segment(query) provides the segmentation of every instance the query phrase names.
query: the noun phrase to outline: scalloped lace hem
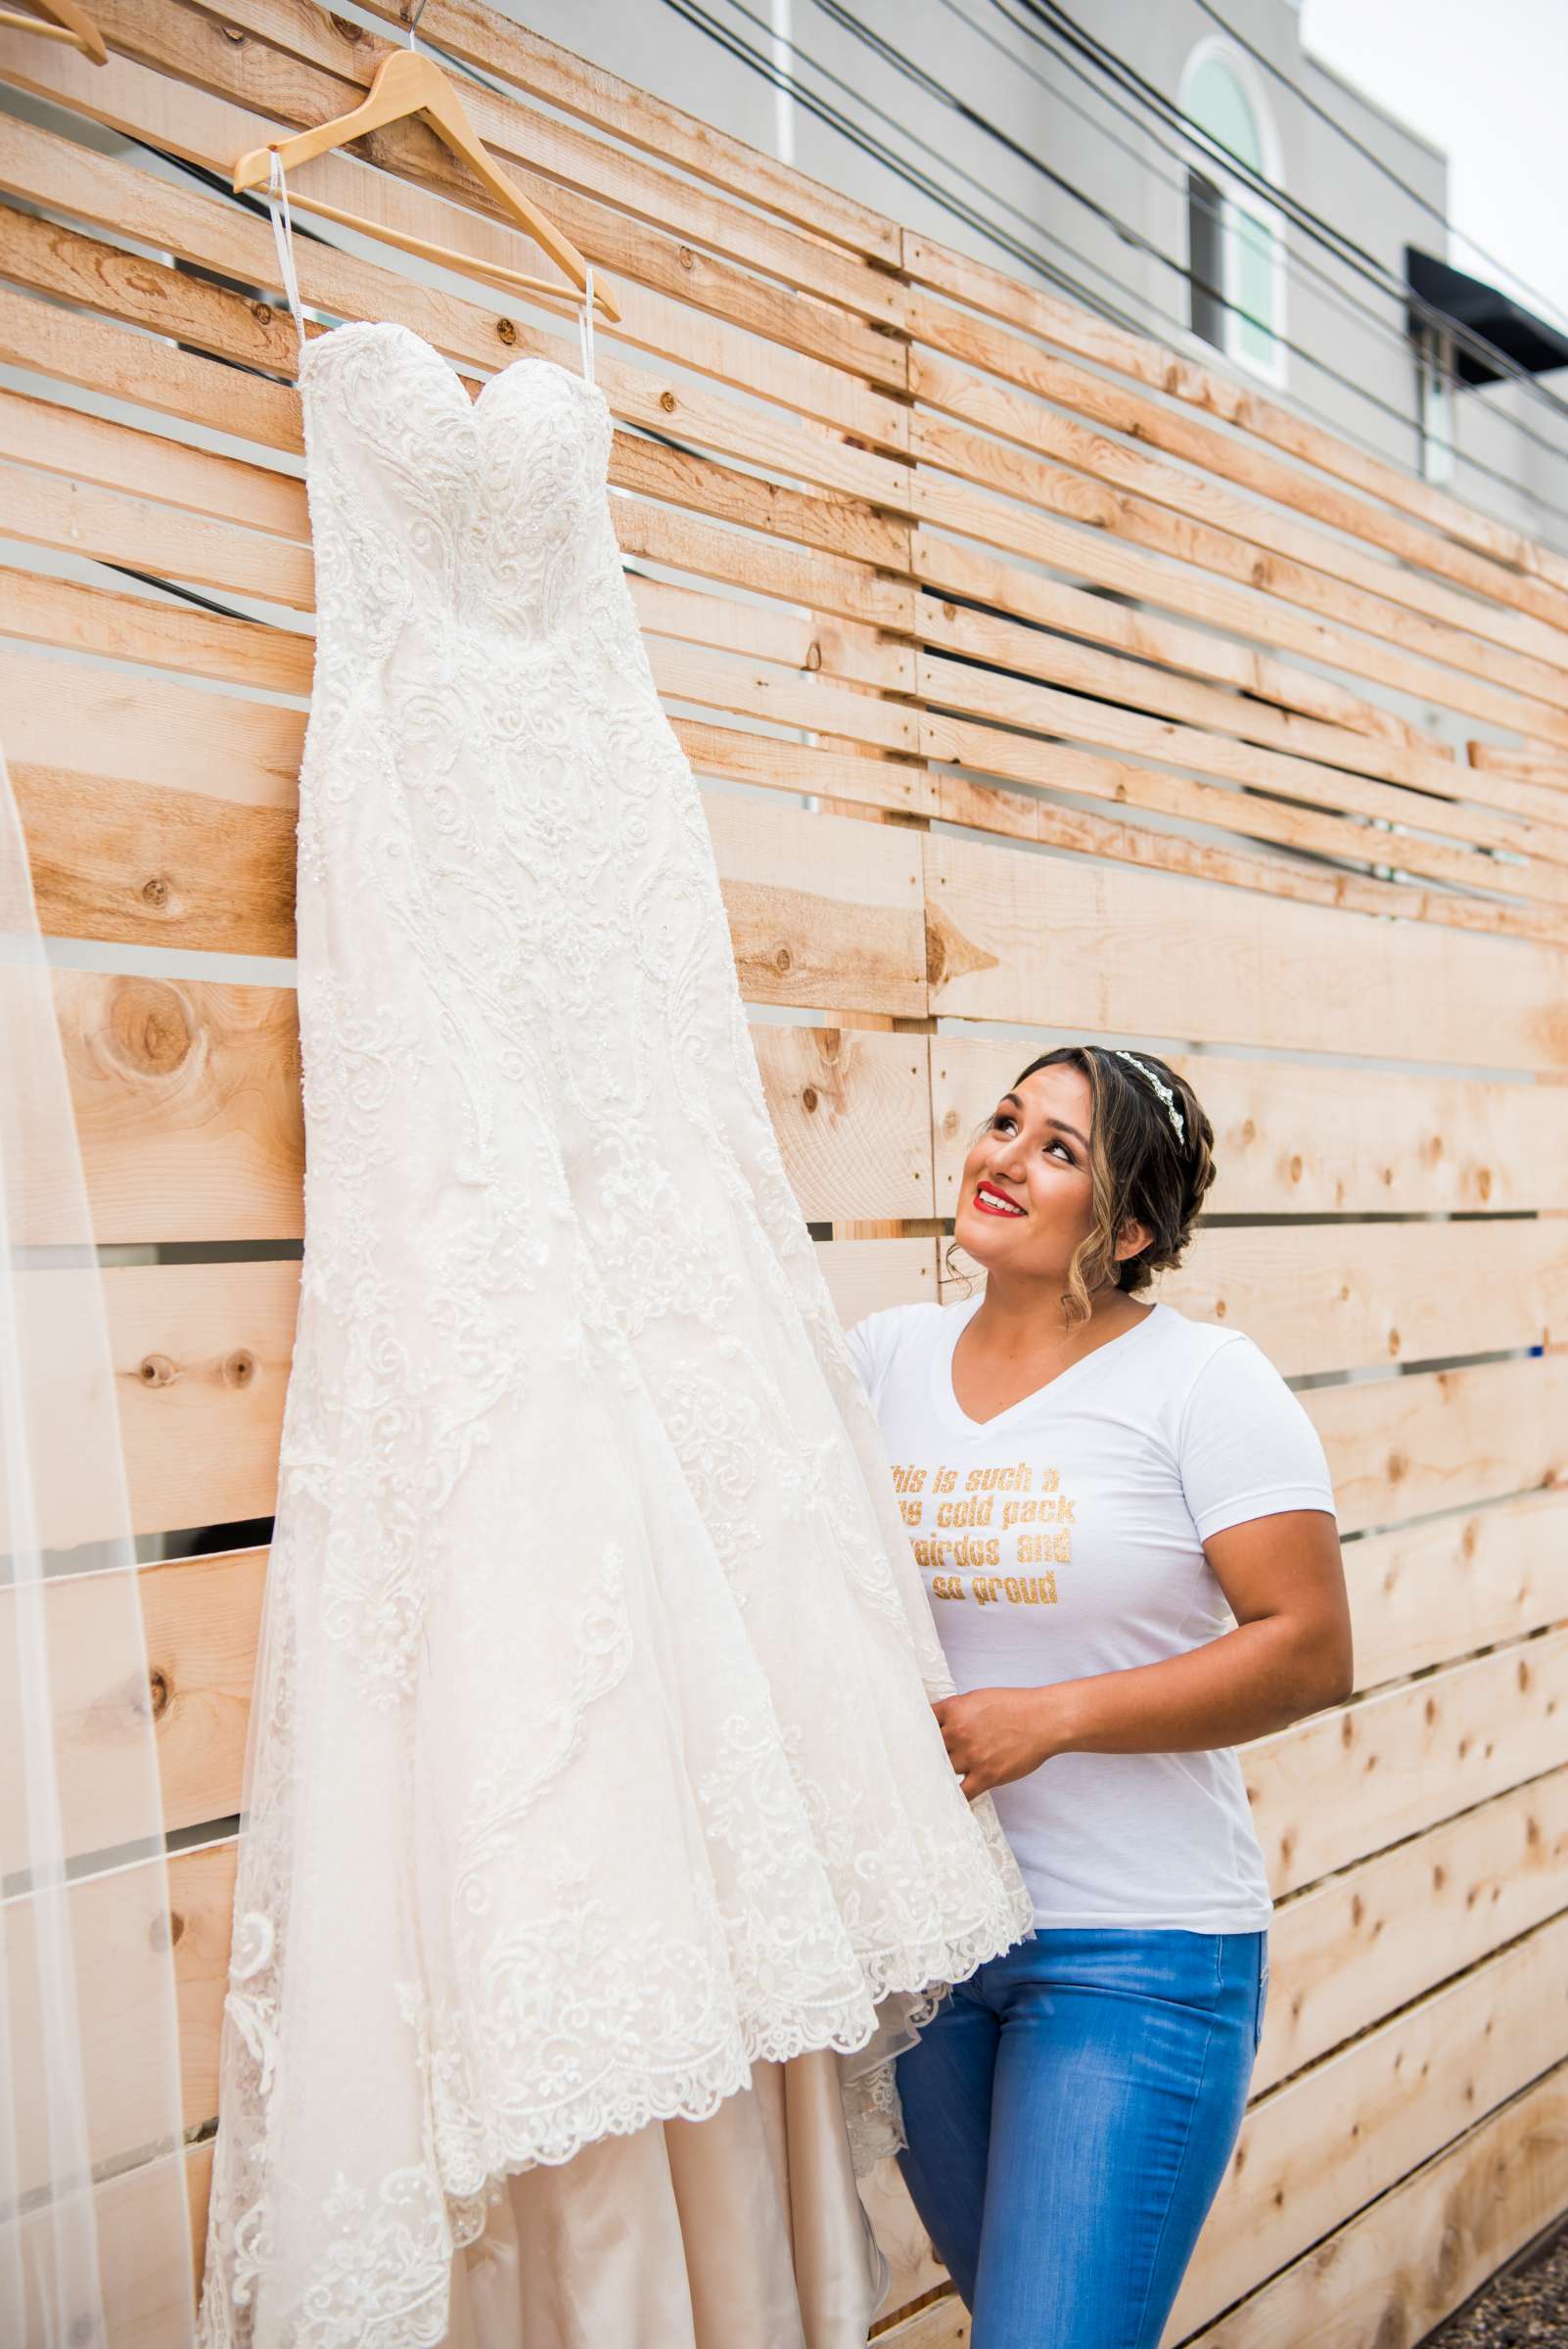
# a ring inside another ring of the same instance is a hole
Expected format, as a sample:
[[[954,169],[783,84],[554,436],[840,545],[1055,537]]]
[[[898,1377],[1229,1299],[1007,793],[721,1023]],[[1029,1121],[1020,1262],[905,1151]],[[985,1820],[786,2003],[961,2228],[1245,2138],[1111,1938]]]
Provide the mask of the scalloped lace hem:
[[[434,2162],[422,2176],[432,2216],[446,2219],[426,2237],[427,2255],[418,2256],[405,2233],[392,2303],[374,2222],[364,2232],[362,2273],[335,2275],[333,2295],[345,2312],[341,2321],[318,2307],[284,2335],[291,2349],[438,2349],[448,2333],[450,2259],[484,2234],[489,2207],[504,2193],[507,2179],[534,2167],[561,2167],[603,2138],[628,2136],[657,2123],[711,2120],[722,2101],[750,2086],[754,2064],[790,2061],[815,2051],[851,2056],[871,2043],[878,2030],[877,2008],[883,2000],[936,1994],[1015,1944],[1020,1935],[1018,1899],[1005,1893],[961,1930],[897,1944],[861,1958],[862,1990],[837,2006],[743,2022],[707,2057],[670,2080],[646,2076],[612,2101],[600,2096],[552,2122],[494,2143],[471,2177],[438,2175]],[[235,2326],[235,2311],[223,2295],[208,2294],[203,2302],[202,2349],[235,2349],[251,2335]],[[369,2307],[375,2310],[373,2333],[367,2337],[362,2318]],[[254,2205],[241,2215],[245,2227],[263,2214]]]

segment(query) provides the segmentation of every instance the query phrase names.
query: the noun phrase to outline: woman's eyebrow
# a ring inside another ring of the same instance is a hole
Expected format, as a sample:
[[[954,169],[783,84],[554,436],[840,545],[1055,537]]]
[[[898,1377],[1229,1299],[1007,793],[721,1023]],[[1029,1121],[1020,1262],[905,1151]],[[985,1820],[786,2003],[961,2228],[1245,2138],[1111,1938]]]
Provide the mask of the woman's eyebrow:
[[[1047,1116],[1044,1123],[1076,1138],[1086,1152],[1090,1146],[1086,1136],[1066,1122],[1054,1117]],[[1020,1095],[1010,1090],[1001,1094],[999,1103],[1011,1103],[1016,1107],[1022,1109],[1024,1105]]]

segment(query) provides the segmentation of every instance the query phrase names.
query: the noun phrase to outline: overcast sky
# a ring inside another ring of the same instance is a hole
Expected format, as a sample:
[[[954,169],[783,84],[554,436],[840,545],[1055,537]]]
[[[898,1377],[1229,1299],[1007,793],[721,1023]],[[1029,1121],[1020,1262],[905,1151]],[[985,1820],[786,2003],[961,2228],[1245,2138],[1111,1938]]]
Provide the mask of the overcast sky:
[[[1325,64],[1447,151],[1450,164],[1450,214],[1453,226],[1504,265],[1502,272],[1460,241],[1446,255],[1454,265],[1495,283],[1509,271],[1520,282],[1511,290],[1538,308],[1544,296],[1562,322],[1568,325],[1568,0],[1301,0],[1303,44]]]

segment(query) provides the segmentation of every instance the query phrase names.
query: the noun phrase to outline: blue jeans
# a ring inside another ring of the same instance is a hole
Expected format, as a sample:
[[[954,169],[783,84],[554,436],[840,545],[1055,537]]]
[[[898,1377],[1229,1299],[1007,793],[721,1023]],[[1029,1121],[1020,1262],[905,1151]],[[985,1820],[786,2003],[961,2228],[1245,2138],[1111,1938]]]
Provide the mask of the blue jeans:
[[[973,2317],[972,2349],[1155,2349],[1240,2130],[1268,1992],[1267,1933],[1207,1934],[1178,1930],[1043,1928],[957,1988],[897,2067],[908,2143],[899,2163],[918,2212]]]

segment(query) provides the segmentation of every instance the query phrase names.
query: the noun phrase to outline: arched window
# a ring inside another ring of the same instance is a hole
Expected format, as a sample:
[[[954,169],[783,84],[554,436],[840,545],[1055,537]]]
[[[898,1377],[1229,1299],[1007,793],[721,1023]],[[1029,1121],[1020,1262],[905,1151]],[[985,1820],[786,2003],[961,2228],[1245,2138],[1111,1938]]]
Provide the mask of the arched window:
[[[1284,376],[1284,242],[1280,216],[1230,160],[1277,186],[1279,177],[1277,145],[1268,114],[1242,62],[1220,44],[1207,42],[1194,52],[1183,76],[1180,101],[1183,113],[1222,152],[1197,143],[1186,174],[1190,321],[1194,332],[1254,372],[1278,383]]]

